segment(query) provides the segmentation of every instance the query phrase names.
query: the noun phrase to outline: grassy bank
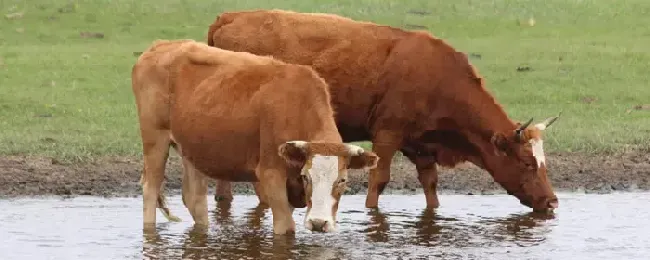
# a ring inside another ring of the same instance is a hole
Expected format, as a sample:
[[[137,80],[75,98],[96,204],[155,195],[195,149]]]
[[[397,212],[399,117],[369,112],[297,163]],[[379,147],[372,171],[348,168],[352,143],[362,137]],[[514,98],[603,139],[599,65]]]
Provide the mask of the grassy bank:
[[[650,148],[650,107],[634,107],[650,103],[650,89],[647,72],[650,61],[649,1],[639,0],[614,2],[606,0],[580,1],[551,0],[547,1],[443,1],[348,0],[328,1],[201,1],[143,0],[82,1],[40,0],[21,1],[1,0],[0,8],[0,154],[28,154],[54,156],[69,159],[84,159],[105,155],[140,155],[140,145],[134,100],[130,87],[130,70],[136,59],[133,53],[141,51],[155,39],[191,38],[204,41],[207,27],[221,11],[254,8],[284,8],[299,11],[337,13],[356,19],[409,28],[426,28],[435,35],[446,39],[460,50],[471,53],[472,61],[486,78],[490,89],[512,117],[522,121],[532,117],[540,119],[563,111],[563,118],[547,131],[547,151],[596,153]],[[534,26],[526,25],[531,17],[535,20]]]

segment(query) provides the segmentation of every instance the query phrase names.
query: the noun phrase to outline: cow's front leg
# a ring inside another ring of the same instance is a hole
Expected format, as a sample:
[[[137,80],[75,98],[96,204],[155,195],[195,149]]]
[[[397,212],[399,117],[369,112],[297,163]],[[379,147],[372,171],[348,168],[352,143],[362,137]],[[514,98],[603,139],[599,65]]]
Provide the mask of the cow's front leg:
[[[265,194],[272,212],[273,226],[274,234],[280,235],[287,234],[291,234],[295,233],[295,222],[292,217],[293,209],[290,204],[288,199],[286,187],[287,187],[286,182],[287,180],[286,173],[275,169],[265,169],[261,171],[260,185],[262,185],[262,189]]]
[[[396,134],[379,134],[373,141],[373,152],[375,152],[380,159],[377,164],[377,167],[369,171],[368,191],[366,201],[366,208],[378,208],[378,197],[383,191],[390,180],[390,170],[392,159],[395,154],[401,145],[401,138]]]

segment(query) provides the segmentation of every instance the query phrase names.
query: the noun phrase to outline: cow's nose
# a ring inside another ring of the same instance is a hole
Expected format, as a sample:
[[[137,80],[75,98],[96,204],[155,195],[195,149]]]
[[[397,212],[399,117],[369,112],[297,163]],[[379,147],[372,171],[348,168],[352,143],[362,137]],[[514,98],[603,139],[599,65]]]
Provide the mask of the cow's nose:
[[[324,220],[318,219],[311,219],[309,221],[311,225],[311,229],[312,231],[323,232],[327,232],[326,228],[328,222]]]

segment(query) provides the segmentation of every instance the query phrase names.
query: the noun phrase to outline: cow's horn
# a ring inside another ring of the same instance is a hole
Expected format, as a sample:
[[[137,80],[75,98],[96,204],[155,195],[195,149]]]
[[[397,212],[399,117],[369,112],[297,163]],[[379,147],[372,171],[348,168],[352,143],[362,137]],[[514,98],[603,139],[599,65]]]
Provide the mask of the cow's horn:
[[[552,124],[561,116],[561,112],[556,116],[548,118],[541,123],[542,124],[546,127],[548,127]]]
[[[522,130],[526,129],[532,122],[533,120],[532,116],[527,122],[520,126],[518,130]]]

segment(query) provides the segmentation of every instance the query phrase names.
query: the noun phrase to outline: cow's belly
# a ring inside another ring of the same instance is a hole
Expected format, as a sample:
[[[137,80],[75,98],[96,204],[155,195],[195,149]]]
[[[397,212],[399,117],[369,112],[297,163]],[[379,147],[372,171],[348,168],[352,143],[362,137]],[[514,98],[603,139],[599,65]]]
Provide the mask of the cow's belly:
[[[343,140],[343,142],[348,143],[352,142],[371,141],[371,137],[368,132],[365,126],[361,126],[350,124],[345,123],[347,122],[337,122],[337,127],[340,134]]]
[[[192,163],[195,168],[211,178],[239,182],[248,182],[257,181],[254,171],[259,160],[259,132],[256,127],[244,120],[206,120],[200,122],[186,123],[180,125],[172,123],[172,134],[173,138],[180,148],[183,157]]]
[[[368,119],[366,111],[363,111],[347,104],[339,104],[341,103],[335,105],[337,109],[335,114],[338,131],[345,143],[349,142],[370,141],[371,137],[368,130],[366,123]]]

